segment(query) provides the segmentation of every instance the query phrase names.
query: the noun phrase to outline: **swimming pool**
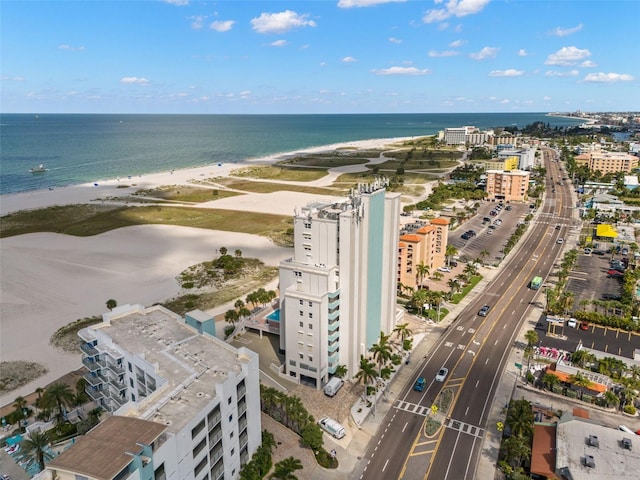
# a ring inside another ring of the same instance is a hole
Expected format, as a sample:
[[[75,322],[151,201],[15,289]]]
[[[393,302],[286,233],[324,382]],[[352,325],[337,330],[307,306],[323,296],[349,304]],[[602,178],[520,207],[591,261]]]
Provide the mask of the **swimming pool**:
[[[280,320],[280,310],[278,309],[276,309],[266,317],[267,319],[268,320],[276,322],[279,322]]]

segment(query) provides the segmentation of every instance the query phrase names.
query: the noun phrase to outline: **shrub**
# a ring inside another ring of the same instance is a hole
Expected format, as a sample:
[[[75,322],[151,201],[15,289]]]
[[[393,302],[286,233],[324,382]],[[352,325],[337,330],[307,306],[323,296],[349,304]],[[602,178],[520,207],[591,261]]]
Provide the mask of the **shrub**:
[[[230,325],[230,326],[225,327],[224,330],[225,339],[229,337],[228,336],[232,334],[235,329],[235,327]]]
[[[636,407],[630,404],[628,405],[626,405],[623,409],[624,413],[631,415],[635,415],[637,411]]]

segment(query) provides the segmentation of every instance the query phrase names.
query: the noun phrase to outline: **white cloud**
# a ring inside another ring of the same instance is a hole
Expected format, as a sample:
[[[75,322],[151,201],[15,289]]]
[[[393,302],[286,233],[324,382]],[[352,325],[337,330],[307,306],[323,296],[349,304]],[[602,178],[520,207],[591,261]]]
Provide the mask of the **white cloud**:
[[[165,2],[166,3],[178,6],[185,6],[189,4],[189,0],[164,0]]]
[[[448,45],[448,46],[452,48],[458,48],[464,45],[465,42],[462,40],[456,40],[452,42]]]
[[[252,92],[250,90],[246,90],[244,91],[240,91],[238,95],[242,98],[246,98],[250,97]]]
[[[579,75],[579,71],[574,69],[575,70],[565,71],[564,72],[558,71],[547,71],[544,76],[551,77],[562,77],[575,76]]]
[[[550,101],[551,99],[551,97],[549,96],[544,96],[543,99],[545,101]]]
[[[191,21],[191,28],[195,30],[199,30],[202,28],[207,17],[205,16],[192,16],[187,18]]]
[[[345,57],[342,60],[343,63],[353,63],[358,61],[356,58],[349,56]]]
[[[263,34],[278,33],[285,33],[295,28],[308,27],[316,27],[316,23],[312,20],[307,20],[309,14],[299,14],[293,11],[288,10],[278,13],[263,13],[258,17],[251,20],[252,29],[259,33]]]
[[[136,77],[125,77],[121,78],[120,83],[125,84],[132,84],[145,86],[149,84],[149,80],[143,77],[140,78]]]
[[[340,8],[350,8],[365,7],[374,6],[379,4],[392,3],[402,3],[407,0],[339,0],[337,6]]]
[[[216,21],[212,22],[209,26],[209,28],[218,32],[226,32],[231,30],[235,22],[231,20],[226,20],[228,21]]]
[[[5,81],[18,81],[20,82],[25,80],[24,77],[18,77],[20,76],[12,77],[4,75],[0,77],[0,80]]]
[[[71,46],[66,44],[62,44],[58,46],[58,49],[74,51],[81,51],[85,50],[85,47],[84,46],[74,47]]]
[[[418,69],[414,67],[399,67],[395,66],[387,69],[376,69],[372,70],[372,73],[382,76],[396,75],[411,76],[418,76],[430,74],[430,70],[426,69]]]
[[[585,82],[600,83],[613,83],[623,81],[633,81],[634,77],[628,74],[608,73],[599,72],[586,75],[584,79]]]
[[[423,19],[423,23],[428,23],[441,22],[451,17],[462,17],[480,12],[489,2],[489,0],[448,0],[444,8],[435,9],[427,11]],[[443,0],[435,0],[434,4],[438,5],[443,4]]]
[[[496,77],[509,77],[522,76],[525,72],[521,70],[512,69],[509,69],[505,70],[494,70],[489,73],[489,76]]]
[[[403,43],[402,42],[402,40],[394,37],[391,37],[388,39],[390,43],[399,44]]]
[[[433,50],[428,52],[428,56],[431,57],[435,58],[448,57],[459,55],[459,52],[455,51],[440,51],[442,52],[434,51]]]
[[[579,49],[573,45],[568,47],[564,47],[549,56],[545,62],[546,65],[559,65],[563,66],[574,65],[582,60],[591,56],[591,52],[587,49]]]
[[[470,57],[476,60],[483,60],[489,58],[495,58],[499,49],[494,47],[483,47],[479,52],[473,53],[470,54]]]
[[[597,67],[597,64],[591,60],[587,60],[583,62],[580,65],[581,68],[592,68]]]
[[[523,57],[528,55],[527,51],[524,49],[520,49],[518,52],[518,56],[519,56]]]
[[[584,25],[580,24],[575,27],[567,28],[556,27],[551,33],[551,35],[562,37],[570,35],[579,31],[582,30],[583,26]]]
[[[510,100],[508,99],[504,99],[498,102],[501,104],[506,104],[510,103]]]
[[[279,40],[277,40],[271,43],[270,46],[277,47],[282,47],[287,45],[287,41],[283,39]]]

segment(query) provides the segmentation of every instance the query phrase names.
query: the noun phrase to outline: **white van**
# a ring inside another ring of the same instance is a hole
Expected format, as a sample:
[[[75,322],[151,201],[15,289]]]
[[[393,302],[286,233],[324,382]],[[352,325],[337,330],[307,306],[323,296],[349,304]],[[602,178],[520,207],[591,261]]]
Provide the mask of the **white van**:
[[[326,395],[331,397],[335,396],[339,389],[343,386],[344,382],[340,377],[334,377],[324,386],[323,391]]]
[[[331,435],[337,439],[340,439],[344,437],[346,432],[343,426],[333,419],[329,417],[322,417],[318,422],[321,428]]]

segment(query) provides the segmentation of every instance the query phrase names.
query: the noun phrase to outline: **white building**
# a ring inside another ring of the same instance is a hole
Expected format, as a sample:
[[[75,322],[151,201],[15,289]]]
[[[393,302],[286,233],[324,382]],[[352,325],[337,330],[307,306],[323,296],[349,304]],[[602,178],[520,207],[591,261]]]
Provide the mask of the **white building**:
[[[85,479],[89,480],[108,479],[233,479],[237,478],[242,465],[248,462],[261,442],[260,398],[257,354],[243,347],[237,349],[186,322],[179,316],[160,306],[146,308],[141,305],[126,305],[104,315],[102,323],[81,330],[83,362],[87,369],[87,393],[114,414],[46,466],[58,480]]]
[[[509,149],[501,149],[498,153],[498,159],[505,159],[511,157],[518,157],[518,170],[531,170],[535,167],[536,159],[536,153],[537,149],[533,148],[517,149],[513,147]]]
[[[366,355],[369,348],[378,340],[380,332],[390,333],[396,322],[397,254],[399,232],[400,194],[386,192],[382,180],[373,184],[360,185],[342,202],[311,203],[294,214],[294,257],[280,263],[280,348],[285,351],[285,369],[291,379],[318,388],[323,386],[339,365],[346,365],[349,378],[359,371],[360,355]]]
[[[468,138],[468,136],[477,131],[476,127],[472,126],[465,126],[461,127],[457,127],[445,128],[444,133],[444,140],[447,145],[466,145]],[[486,142],[486,138],[479,142],[479,144]]]

